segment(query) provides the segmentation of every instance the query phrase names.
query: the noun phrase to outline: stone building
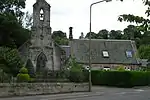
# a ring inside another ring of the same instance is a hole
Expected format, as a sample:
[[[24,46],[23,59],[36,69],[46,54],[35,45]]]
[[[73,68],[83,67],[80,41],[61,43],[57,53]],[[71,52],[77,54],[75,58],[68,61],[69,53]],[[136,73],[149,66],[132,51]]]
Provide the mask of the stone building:
[[[51,35],[50,18],[50,10],[51,6],[44,0],[36,0],[36,2],[33,6],[33,22],[32,33],[30,39],[19,48],[19,50],[21,57],[25,64],[26,64],[27,60],[31,60],[32,63],[34,67],[35,71],[41,71],[46,69],[47,70],[61,70],[63,67],[63,65],[65,57],[65,52],[60,46],[55,43],[54,42]]]
[[[89,44],[88,46],[89,40],[83,38],[79,39],[73,39],[72,29],[74,28],[70,27],[69,30],[69,37],[70,41],[69,45],[65,46],[60,46],[56,44],[53,40],[51,35],[50,18],[50,10],[51,6],[44,0],[36,0],[36,2],[33,6],[33,24],[31,38],[27,41],[18,49],[20,53],[20,55],[25,65],[30,59],[34,67],[35,71],[50,70],[61,70],[64,66],[65,62],[72,56],[73,57],[74,56],[75,57],[77,62],[84,65],[84,67],[88,67]],[[91,41],[92,45],[91,46],[92,56],[91,61],[92,65],[92,69],[114,69],[119,66],[123,65],[127,70],[134,70],[138,69],[140,64],[136,56],[136,51],[137,53],[135,42],[130,40],[120,40],[92,39]]]
[[[116,67],[122,66],[127,70],[135,70],[139,69],[140,62],[139,61],[137,58],[136,53],[137,53],[137,49],[134,41],[128,40],[120,40],[102,39],[92,39],[91,42],[91,66],[93,70],[100,69],[106,69],[113,70],[118,68]],[[70,43],[70,47],[68,47],[68,50],[70,50],[70,54],[74,57],[75,57],[77,62],[85,67],[88,67],[89,61],[89,40],[87,39],[71,39]]]

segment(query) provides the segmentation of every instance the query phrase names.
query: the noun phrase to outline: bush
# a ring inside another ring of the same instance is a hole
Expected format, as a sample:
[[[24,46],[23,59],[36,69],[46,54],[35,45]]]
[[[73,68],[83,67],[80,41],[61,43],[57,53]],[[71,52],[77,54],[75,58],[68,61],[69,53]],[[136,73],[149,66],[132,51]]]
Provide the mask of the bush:
[[[22,67],[19,72],[23,74],[28,74],[28,72],[27,68],[23,67]]]
[[[150,72],[136,72],[134,71],[130,74],[132,74],[131,80],[132,86],[145,86],[150,84]]]
[[[104,71],[94,70],[96,71],[92,71],[92,84],[95,85],[104,85],[109,86],[124,87],[142,86],[145,86],[150,84],[150,72],[145,72],[129,71]]]
[[[0,70],[0,83],[6,83],[11,82],[11,78],[12,76],[6,73],[1,69]]]
[[[7,70],[5,67],[3,70],[4,71],[16,77],[16,75],[17,75],[19,70],[22,66],[22,64],[23,64],[19,55],[19,53],[17,49],[14,49],[6,47],[0,47],[0,61],[1,59],[0,63],[6,65],[7,66]]]
[[[17,81],[20,82],[29,82],[30,81],[30,77],[29,74],[25,74],[19,73],[17,76]]]
[[[84,71],[83,66],[77,63],[73,57],[72,60],[70,64],[71,68],[70,69],[69,76],[69,80],[72,82],[85,82],[87,78],[86,74],[87,76],[85,69]]]
[[[17,82],[29,82],[30,80],[30,75],[29,77],[28,70],[24,67],[22,67],[19,72],[20,72],[17,76]]]
[[[83,82],[84,80],[84,75],[80,66],[75,66],[77,67],[73,67],[71,68],[69,78],[71,82]]]

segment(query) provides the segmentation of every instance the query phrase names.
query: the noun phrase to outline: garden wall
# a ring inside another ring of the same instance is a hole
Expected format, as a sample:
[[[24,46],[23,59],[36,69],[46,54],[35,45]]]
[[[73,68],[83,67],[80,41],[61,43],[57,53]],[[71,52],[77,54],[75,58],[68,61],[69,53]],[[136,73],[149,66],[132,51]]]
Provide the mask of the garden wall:
[[[80,84],[76,83],[11,83],[13,84],[7,83],[0,83],[0,97],[15,96],[21,96],[34,95],[47,94],[62,93],[77,92],[84,92],[88,91],[89,87],[88,88],[88,83],[78,83]]]

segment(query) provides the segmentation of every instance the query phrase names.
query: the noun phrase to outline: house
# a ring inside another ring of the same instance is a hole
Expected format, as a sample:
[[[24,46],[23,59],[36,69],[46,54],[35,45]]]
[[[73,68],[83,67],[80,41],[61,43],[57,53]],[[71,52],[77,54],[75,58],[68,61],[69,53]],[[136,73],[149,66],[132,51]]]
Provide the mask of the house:
[[[93,70],[101,69],[105,69],[108,70],[108,69],[112,70],[117,68],[120,66],[125,66],[123,67],[127,70],[137,70],[139,67],[140,63],[136,56],[137,49],[134,41],[128,40],[120,40],[102,39],[91,39],[91,66]],[[71,55],[76,58],[76,60],[80,65],[81,63],[84,67],[88,67],[89,61],[89,39],[73,39],[70,41],[70,45]]]

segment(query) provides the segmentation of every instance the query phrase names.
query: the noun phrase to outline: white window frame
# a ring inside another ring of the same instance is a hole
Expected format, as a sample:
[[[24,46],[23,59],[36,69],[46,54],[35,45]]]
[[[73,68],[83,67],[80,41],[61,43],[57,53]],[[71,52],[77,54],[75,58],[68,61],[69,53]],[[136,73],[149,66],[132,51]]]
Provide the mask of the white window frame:
[[[108,51],[102,51],[103,57],[109,57],[109,55]]]

